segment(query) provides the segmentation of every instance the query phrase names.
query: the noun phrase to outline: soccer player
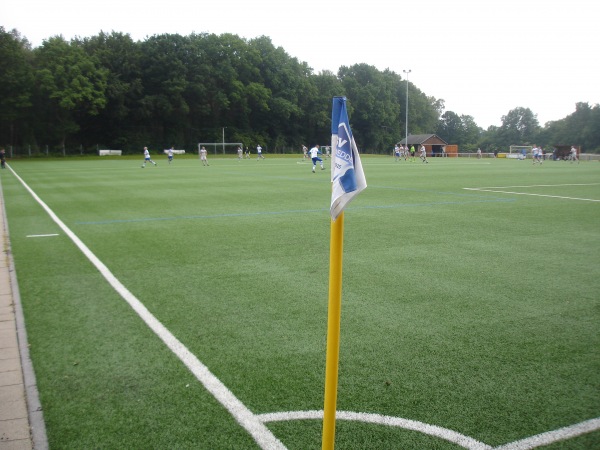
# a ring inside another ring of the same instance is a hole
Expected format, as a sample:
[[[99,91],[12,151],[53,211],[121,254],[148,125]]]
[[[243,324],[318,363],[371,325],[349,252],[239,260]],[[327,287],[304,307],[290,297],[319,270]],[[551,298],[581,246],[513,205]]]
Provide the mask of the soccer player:
[[[237,151],[238,157],[238,161],[242,160],[243,158],[243,152],[242,148],[238,146]]]
[[[532,164],[534,165],[537,163],[542,164],[541,155],[542,151],[540,147],[539,149],[535,143],[532,150],[532,158],[533,160]]]
[[[426,153],[426,149],[423,144],[422,146],[421,144],[420,151],[420,158],[424,163],[428,163]]]
[[[4,148],[0,148],[0,165],[2,169],[5,169],[6,167],[6,153]]]
[[[171,163],[173,160],[173,152],[174,148],[172,146],[167,152],[168,160],[168,164],[172,164]]]
[[[302,145],[303,157],[304,158],[308,158],[308,148],[304,145]]]
[[[257,145],[257,162],[260,159],[265,159],[263,155],[262,154],[262,148],[259,143],[259,145]]]
[[[576,150],[575,146],[572,146],[570,150],[570,155],[569,159],[571,160],[571,163],[576,160],[579,165],[579,160],[577,154],[577,148]]]
[[[203,166],[209,166],[208,162],[207,161],[207,151],[204,146],[202,146],[200,152],[200,158],[202,162]]]
[[[144,147],[144,161],[141,167],[144,168],[145,168],[147,162],[149,162],[153,164],[155,166],[157,166],[157,163],[151,160],[150,154],[147,147]]]
[[[413,144],[410,148],[410,152],[411,162],[415,162],[415,149]]]
[[[400,158],[400,147],[397,146],[399,145],[395,145],[394,151],[395,161],[398,162]]]
[[[314,174],[317,162],[320,162],[321,170],[324,170],[323,160],[317,156],[322,152],[320,152],[318,144],[317,144],[312,148],[310,149],[310,153],[312,160],[313,164],[312,171]]]

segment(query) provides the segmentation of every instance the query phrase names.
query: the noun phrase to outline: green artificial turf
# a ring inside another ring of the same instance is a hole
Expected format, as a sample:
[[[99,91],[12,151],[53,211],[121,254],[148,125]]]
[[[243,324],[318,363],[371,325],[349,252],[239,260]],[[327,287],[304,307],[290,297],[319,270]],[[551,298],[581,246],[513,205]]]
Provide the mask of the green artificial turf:
[[[541,166],[517,160],[431,158],[428,165],[365,155],[362,160],[369,186],[346,209],[338,410],[399,417],[447,428],[494,447],[600,416],[599,300],[600,284],[600,166],[596,161],[577,164],[547,161]],[[140,169],[140,158],[17,160],[8,164],[136,297],[255,414],[323,409],[329,262],[329,169],[312,174],[310,164],[297,157],[268,157],[260,161],[209,157],[209,168],[190,156]],[[33,360],[51,448],[254,448],[253,440],[136,315],[8,170],[1,177],[9,221],[10,235]],[[339,420],[336,433],[337,449],[460,448],[453,443],[417,432],[379,425]],[[321,448],[321,420],[270,422],[267,427],[290,449]],[[548,447],[586,449],[600,446],[599,430],[580,437]],[[56,237],[26,237],[56,233]],[[492,192],[463,188],[491,188]]]

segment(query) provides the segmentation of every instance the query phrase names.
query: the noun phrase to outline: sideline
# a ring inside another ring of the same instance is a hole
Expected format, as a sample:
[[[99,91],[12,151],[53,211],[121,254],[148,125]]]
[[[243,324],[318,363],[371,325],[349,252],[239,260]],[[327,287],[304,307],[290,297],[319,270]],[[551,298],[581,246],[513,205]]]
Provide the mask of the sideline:
[[[282,450],[286,448],[256,416],[192,353],[155,317],[149,311],[140,300],[135,297],[90,250],[60,219],[25,182],[13,169],[8,167],[16,178],[53,220],[82,252],[108,282],[113,289],[124,299],[148,326],[184,364],[205,387],[252,437],[259,446],[264,449]]]
[[[0,443],[6,443],[9,447],[14,444],[15,448],[48,450],[48,444],[44,419],[38,391],[35,374],[29,352],[27,335],[15,268],[10,243],[10,236],[2,183],[0,179],[0,249],[4,255],[4,261],[0,261],[0,279],[7,280],[7,286],[0,286],[0,297],[5,296],[8,300],[0,303],[2,309],[1,318],[0,349],[4,370],[0,374],[0,384],[5,394],[9,394],[10,400],[3,398],[3,403],[0,407],[0,429],[2,438]],[[6,362],[16,358],[4,358],[13,354],[13,345],[16,341],[20,368]],[[25,411],[25,419],[19,418],[21,411]]]

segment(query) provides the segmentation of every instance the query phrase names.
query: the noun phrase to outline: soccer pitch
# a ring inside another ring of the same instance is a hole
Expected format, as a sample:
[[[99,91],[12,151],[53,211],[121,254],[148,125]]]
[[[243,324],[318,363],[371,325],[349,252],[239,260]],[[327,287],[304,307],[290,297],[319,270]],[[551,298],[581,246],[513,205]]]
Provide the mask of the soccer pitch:
[[[210,158],[206,168],[194,157],[176,157],[170,166],[165,157],[141,170],[141,158],[15,160],[0,174],[9,225],[11,245],[50,448],[181,448],[232,449],[267,448],[316,449],[321,447],[328,295],[330,170],[315,171],[300,157],[266,157],[261,159]],[[545,449],[600,449],[600,163],[546,162],[541,166],[517,160],[431,158],[429,164],[394,161],[391,157],[362,155],[368,187],[346,208],[336,449],[522,449],[545,445]]]

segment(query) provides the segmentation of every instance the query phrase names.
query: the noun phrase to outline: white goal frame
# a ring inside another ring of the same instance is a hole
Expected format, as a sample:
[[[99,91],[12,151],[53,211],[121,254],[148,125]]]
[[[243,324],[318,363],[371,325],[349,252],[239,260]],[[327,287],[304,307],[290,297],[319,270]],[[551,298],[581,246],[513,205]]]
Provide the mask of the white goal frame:
[[[331,158],[331,154],[332,154],[330,145],[326,146],[320,146],[320,150],[322,154],[325,158]]]
[[[236,142],[236,143],[221,142],[219,143],[198,143],[198,154],[200,158],[200,149],[204,146],[209,153],[213,149],[215,156],[217,153],[217,149],[222,150],[222,154],[225,155],[226,153],[226,148],[234,147],[234,152],[231,154],[237,154],[237,147],[244,149],[243,143]]]
[[[509,153],[518,153],[520,154],[522,149],[526,149],[526,153],[528,154],[532,152],[533,146],[527,145],[511,145],[509,148]]]

